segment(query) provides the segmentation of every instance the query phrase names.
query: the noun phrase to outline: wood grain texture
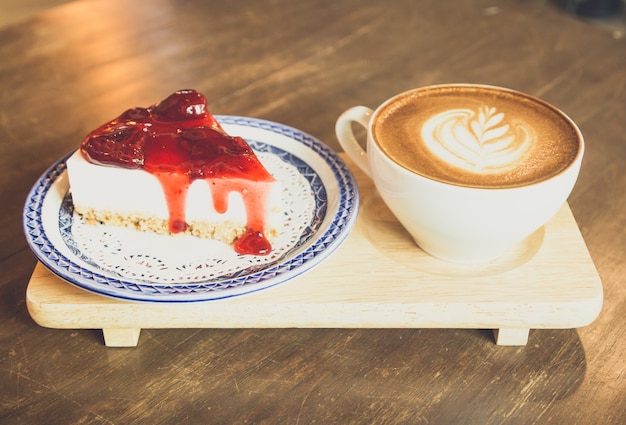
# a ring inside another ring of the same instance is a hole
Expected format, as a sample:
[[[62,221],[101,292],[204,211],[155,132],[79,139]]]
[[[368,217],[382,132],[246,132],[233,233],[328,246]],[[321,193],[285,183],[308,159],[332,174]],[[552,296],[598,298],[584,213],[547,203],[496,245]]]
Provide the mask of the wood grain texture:
[[[552,2],[467,0],[455,2],[419,1],[317,0],[298,2],[279,0],[216,2],[193,0],[154,0],[149,3],[118,0],[84,0],[67,4],[0,29],[0,280],[0,423],[147,423],[154,424],[187,423],[303,423],[520,424],[620,424],[626,411],[626,280],[626,107],[626,41],[556,9]],[[336,148],[334,121],[345,108],[359,104],[373,107],[395,93],[418,86],[447,82],[472,82],[502,85],[538,95],[566,111],[580,126],[588,145],[580,177],[569,203],[604,286],[604,305],[593,324],[579,329],[531,331],[526,347],[497,347],[488,329],[143,329],[138,348],[105,348],[100,331],[46,329],[34,323],[25,306],[26,287],[36,262],[22,236],[21,213],[27,191],[48,166],[77,145],[85,133],[130,106],[151,104],[178,88],[191,87],[208,94],[212,113],[250,116],[272,120],[301,129]]]

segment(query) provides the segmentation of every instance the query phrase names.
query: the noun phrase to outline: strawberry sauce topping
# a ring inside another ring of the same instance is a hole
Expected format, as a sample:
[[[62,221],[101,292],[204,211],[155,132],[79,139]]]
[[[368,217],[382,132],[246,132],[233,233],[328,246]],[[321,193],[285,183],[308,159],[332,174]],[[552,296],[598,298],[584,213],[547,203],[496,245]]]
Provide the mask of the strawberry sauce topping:
[[[187,228],[185,211],[186,195],[191,183],[197,179],[206,179],[211,188],[215,210],[219,213],[225,213],[228,207],[228,196],[232,191],[242,194],[247,215],[247,230],[234,244],[234,249],[241,254],[266,255],[272,250],[264,234],[268,189],[261,190],[253,183],[274,181],[273,177],[262,165],[250,147],[242,138],[229,136],[207,110],[207,101],[203,95],[193,90],[182,90],[174,93],[159,103],[147,108],[138,107],[127,110],[118,117],[96,129],[85,138],[81,145],[81,152],[89,161],[95,164],[135,169],[141,168],[157,177],[162,186],[169,211],[169,231],[174,234],[184,232]]]

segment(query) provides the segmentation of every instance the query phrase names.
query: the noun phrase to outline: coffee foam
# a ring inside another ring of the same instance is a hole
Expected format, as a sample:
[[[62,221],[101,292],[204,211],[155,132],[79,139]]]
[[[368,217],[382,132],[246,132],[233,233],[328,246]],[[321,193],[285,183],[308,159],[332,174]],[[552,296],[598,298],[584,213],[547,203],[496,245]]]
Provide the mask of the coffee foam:
[[[373,130],[377,143],[388,156],[404,168],[433,179],[465,186],[493,188],[527,185],[546,179],[563,171],[575,158],[580,147],[577,130],[565,116],[553,107],[542,101],[517,92],[482,86],[438,86],[405,93],[382,107],[375,119]]]

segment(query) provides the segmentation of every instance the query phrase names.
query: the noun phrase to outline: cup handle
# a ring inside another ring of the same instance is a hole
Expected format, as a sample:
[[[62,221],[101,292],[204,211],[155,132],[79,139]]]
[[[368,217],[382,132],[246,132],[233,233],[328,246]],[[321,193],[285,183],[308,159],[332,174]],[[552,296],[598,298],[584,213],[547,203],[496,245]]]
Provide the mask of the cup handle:
[[[371,178],[370,170],[367,158],[367,153],[360,145],[355,136],[351,126],[352,122],[360,124],[367,130],[373,113],[371,109],[364,106],[355,106],[342,113],[337,120],[335,130],[338,141],[345,152],[366,175]]]

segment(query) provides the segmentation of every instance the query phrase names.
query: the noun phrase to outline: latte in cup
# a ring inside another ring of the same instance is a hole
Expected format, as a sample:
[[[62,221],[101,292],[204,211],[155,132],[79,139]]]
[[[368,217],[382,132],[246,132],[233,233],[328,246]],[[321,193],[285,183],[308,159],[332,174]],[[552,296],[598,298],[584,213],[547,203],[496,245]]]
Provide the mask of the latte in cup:
[[[355,106],[344,111],[336,121],[336,134],[342,148],[357,166],[372,179],[381,198],[423,251],[435,257],[453,262],[474,263],[493,260],[538,230],[562,207],[573,188],[578,176],[584,152],[584,138],[574,122],[555,107],[535,97],[505,88],[473,84],[452,84],[419,88],[392,97],[374,110],[364,106]],[[353,130],[353,124],[359,124],[367,130],[367,142],[364,149]]]
[[[455,185],[483,188],[502,188],[522,186],[542,181],[560,173],[572,163],[581,147],[578,132],[564,115],[551,105],[522,93],[482,86],[435,86],[430,88],[404,93],[380,109],[372,126],[375,141],[386,155],[404,168],[428,178]]]

